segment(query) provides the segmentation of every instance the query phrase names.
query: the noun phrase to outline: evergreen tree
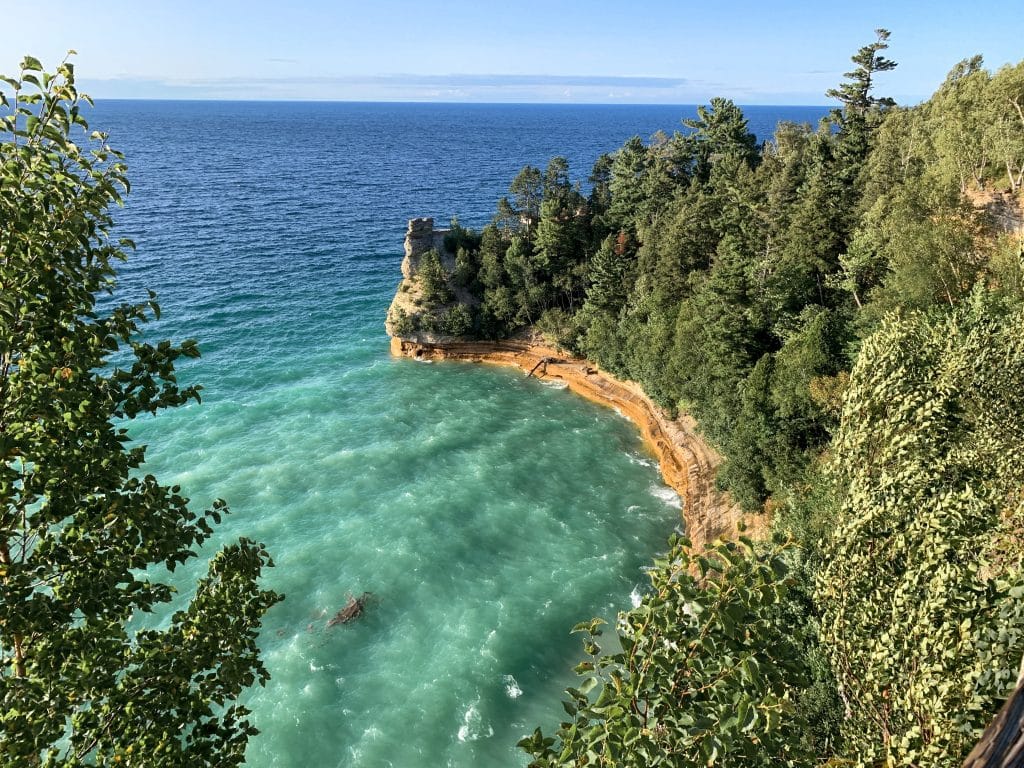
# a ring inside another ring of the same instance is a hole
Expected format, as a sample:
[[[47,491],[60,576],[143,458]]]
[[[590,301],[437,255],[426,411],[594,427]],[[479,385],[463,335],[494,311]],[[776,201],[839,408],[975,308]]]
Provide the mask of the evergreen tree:
[[[639,136],[633,136],[614,155],[610,173],[609,188],[611,200],[607,213],[607,221],[613,231],[625,231],[635,236],[644,220],[646,193],[645,195],[644,182],[650,166],[650,159],[647,148]]]
[[[454,295],[449,284],[449,277],[447,271],[442,264],[437,250],[431,249],[420,256],[417,274],[422,292],[422,300],[429,310],[452,301]]]
[[[585,264],[587,257],[588,238],[585,223],[585,199],[569,181],[567,161],[563,158],[553,158],[545,172],[544,189],[535,241],[535,260],[541,281],[550,286],[550,292],[544,301],[545,308],[558,305],[573,311],[583,297]]]
[[[698,419],[706,433],[718,444],[724,444],[739,426],[737,418],[741,409],[742,384],[763,351],[758,343],[761,336],[751,321],[749,285],[745,259],[734,238],[725,238],[719,246],[713,266],[706,276],[701,277],[690,298],[682,302],[675,330],[669,371],[681,398]],[[756,483],[757,491],[744,494],[742,498],[756,506],[763,500],[763,483]],[[745,463],[753,472],[758,473],[763,460],[753,464]],[[750,455],[756,454],[756,448],[751,448]]]
[[[527,238],[532,237],[533,230],[540,218],[540,208],[543,197],[543,179],[540,169],[527,165],[517,175],[508,189],[512,199],[503,198],[499,201],[497,217],[505,230],[517,233],[522,232]]]
[[[877,97],[872,94],[875,76],[879,73],[889,71],[897,66],[896,62],[884,57],[881,52],[887,49],[890,32],[884,29],[877,29],[875,42],[859,49],[851,59],[857,67],[844,75],[848,80],[837,88],[828,90],[825,95],[840,101],[843,105],[842,111],[834,114],[841,127],[854,118],[865,118],[882,108],[894,106],[895,102],[890,97]]]
[[[698,106],[698,118],[683,120],[684,125],[693,131],[688,137],[688,142],[693,148],[694,165],[693,174],[698,181],[705,183],[710,179],[712,168],[717,165],[730,165],[738,161],[752,168],[760,158],[756,136],[749,131],[746,119],[740,109],[730,100],[716,97],[711,100],[709,107]]]
[[[832,118],[839,130],[836,154],[836,174],[841,182],[850,192],[841,202],[843,207],[853,211],[860,192],[859,174],[871,148],[871,134],[879,124],[886,110],[896,104],[891,97],[878,97],[873,94],[876,76],[880,73],[890,71],[898,65],[881,54],[888,48],[889,31],[878,28],[876,41],[860,49],[851,59],[856,66],[852,71],[845,73],[847,80],[837,88],[827,90],[826,96],[840,100],[842,109],[832,111]]]
[[[625,303],[629,290],[630,276],[635,265],[635,260],[630,252],[628,239],[624,233],[616,237],[611,235],[606,238],[590,263],[588,275],[590,282],[587,292],[587,301],[595,307],[615,316]]]

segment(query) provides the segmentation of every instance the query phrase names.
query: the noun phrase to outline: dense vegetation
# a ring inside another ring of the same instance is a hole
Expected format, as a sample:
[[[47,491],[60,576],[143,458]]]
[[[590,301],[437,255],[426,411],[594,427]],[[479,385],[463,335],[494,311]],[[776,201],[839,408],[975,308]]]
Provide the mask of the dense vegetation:
[[[800,764],[838,757],[859,764],[956,765],[1013,685],[1024,646],[1021,558],[1024,414],[1019,385],[1024,379],[1024,278],[1019,197],[1024,176],[1024,63],[988,73],[978,57],[959,63],[929,102],[905,109],[874,93],[878,77],[897,65],[885,57],[888,33],[880,29],[877,40],[858,51],[845,81],[827,94],[841,103],[819,127],[780,123],[773,139],[759,146],[738,106],[716,98],[674,135],[632,140],[594,165],[588,196],[571,183],[565,160],[522,170],[482,233],[457,232],[456,284],[474,294],[473,329],[482,337],[501,337],[533,324],[563,347],[639,384],[668,411],[689,410],[728,459],[718,479],[747,509],[774,511],[773,543],[725,545],[699,556],[680,540],[652,573],[652,590],[643,605],[620,619],[621,653],[597,654],[597,625],[581,625],[594,659],[579,667],[585,683],[565,702],[570,718],[552,739],[538,732],[522,743],[540,765]]]
[[[109,147],[102,133],[88,133],[70,62],[48,75],[37,60],[26,57],[17,78],[3,78],[0,90],[0,386],[0,764],[14,766],[144,765],[149,766],[228,766],[242,763],[248,737],[256,732],[237,697],[245,687],[268,679],[255,643],[263,614],[280,596],[258,586],[262,569],[272,564],[263,546],[243,538],[217,552],[192,596],[158,628],[152,616],[175,597],[165,574],[193,558],[227,509],[222,501],[202,513],[193,512],[178,488],[165,486],[143,471],[145,448],[128,444],[127,420],[199,399],[198,387],[179,387],[174,371],[177,360],[199,355],[195,342],[142,341],[142,325],[160,310],[153,297],[141,304],[115,303],[115,266],[132,247],[131,241],[114,239],[109,209],[129,187],[121,155]]]

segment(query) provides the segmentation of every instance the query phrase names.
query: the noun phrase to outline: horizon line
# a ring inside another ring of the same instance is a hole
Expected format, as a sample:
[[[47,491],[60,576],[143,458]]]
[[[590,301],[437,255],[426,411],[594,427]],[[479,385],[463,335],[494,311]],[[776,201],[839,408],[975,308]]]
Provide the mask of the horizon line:
[[[184,97],[138,96],[95,96],[87,94],[94,102],[115,101],[209,103],[219,102],[265,104],[295,103],[320,104],[336,103],[343,104],[490,106],[577,106],[610,107],[685,107],[708,106],[712,98],[702,101],[686,102],[560,101],[466,101],[439,99],[371,99],[317,98],[285,98],[211,97],[198,96]],[[744,103],[727,99],[739,107],[788,107],[826,109],[837,109],[840,105],[832,104],[790,103]]]

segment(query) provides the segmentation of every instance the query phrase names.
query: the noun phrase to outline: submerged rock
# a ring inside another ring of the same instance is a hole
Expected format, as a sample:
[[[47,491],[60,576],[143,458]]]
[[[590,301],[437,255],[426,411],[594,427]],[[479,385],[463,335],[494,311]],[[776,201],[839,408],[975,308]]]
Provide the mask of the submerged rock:
[[[357,597],[349,596],[347,604],[332,617],[327,623],[327,627],[329,628],[338,624],[345,624],[359,617],[363,612],[364,608],[372,593],[364,592],[361,596]]]

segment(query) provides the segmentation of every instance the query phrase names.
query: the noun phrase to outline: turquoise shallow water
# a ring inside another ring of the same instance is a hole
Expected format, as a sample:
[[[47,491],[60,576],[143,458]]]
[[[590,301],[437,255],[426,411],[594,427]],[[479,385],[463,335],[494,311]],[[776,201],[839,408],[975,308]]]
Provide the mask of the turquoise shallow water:
[[[221,542],[243,534],[266,542],[277,562],[266,582],[287,597],[268,614],[261,642],[271,683],[246,695],[262,734],[251,741],[247,759],[253,766],[480,766],[524,764],[513,744],[538,724],[550,729],[563,715],[558,700],[581,650],[568,629],[595,614],[611,619],[643,586],[642,568],[678,522],[678,502],[661,481],[633,426],[616,414],[508,369],[453,363],[426,364],[390,358],[382,319],[398,279],[405,220],[418,214],[482,225],[519,167],[567,153],[575,176],[584,180],[593,158],[633,135],[673,129],[692,108],[104,102],[91,117],[127,155],[134,189],[120,217],[121,234],[137,239],[139,251],[121,272],[126,296],[152,287],[160,294],[165,316],[151,328],[153,336],[198,337],[204,357],[181,368],[182,379],[204,384],[204,401],[133,425],[133,436],[150,446],[148,468],[166,483],[179,483],[198,506],[223,496],[234,510],[217,534]],[[349,626],[325,627],[350,594],[375,593],[364,617]],[[780,117],[814,120],[823,110],[759,112],[763,125]],[[177,577],[184,591],[199,572],[198,564]]]
[[[597,614],[612,618],[642,581],[641,567],[677,520],[671,493],[663,487],[631,424],[613,413],[511,370],[468,364],[425,364],[382,357],[337,376],[324,372],[269,383],[245,398],[217,400],[162,416],[135,431],[152,446],[150,468],[165,481],[182,484],[198,502],[222,495],[234,505],[221,535],[252,535],[271,546],[277,564],[267,580],[288,598],[269,614],[262,644],[273,681],[249,698],[263,732],[249,748],[251,765],[515,765],[514,741],[537,724],[557,722],[557,694],[569,681],[568,670],[580,652],[567,631],[575,621]],[[360,622],[328,629],[325,622],[344,602],[347,593],[374,592],[374,598]]]
[[[629,423],[563,390],[551,389],[516,372],[484,366],[415,363],[382,358],[344,377],[316,377],[283,385],[287,396],[273,386],[249,401],[211,403],[147,425],[157,474],[190,489],[197,500],[216,492],[234,503],[224,535],[247,533],[269,543],[277,561],[268,581],[289,597],[269,615],[262,644],[273,681],[250,698],[263,732],[249,748],[253,765],[515,765],[514,741],[537,724],[556,722],[557,696],[579,651],[568,630],[575,621],[596,614],[612,617],[642,580],[641,567],[671,529],[678,514]],[[375,593],[362,620],[328,629],[325,623],[350,593]]]

